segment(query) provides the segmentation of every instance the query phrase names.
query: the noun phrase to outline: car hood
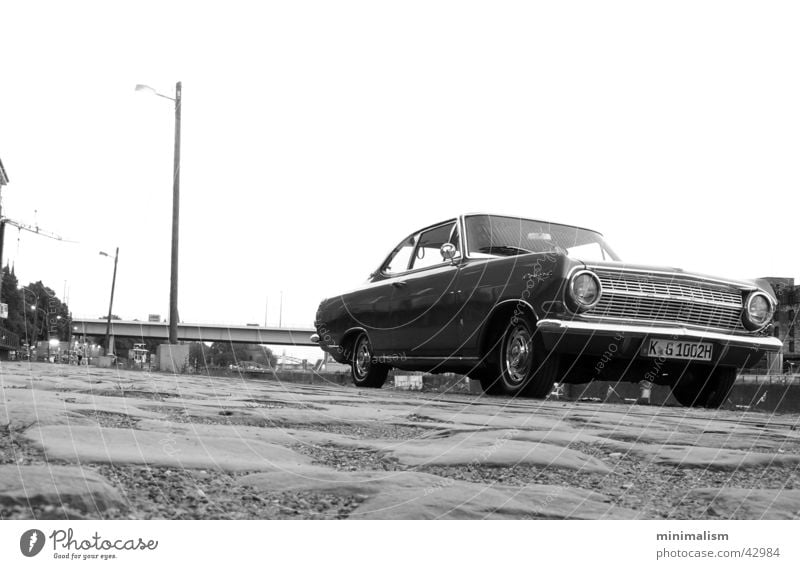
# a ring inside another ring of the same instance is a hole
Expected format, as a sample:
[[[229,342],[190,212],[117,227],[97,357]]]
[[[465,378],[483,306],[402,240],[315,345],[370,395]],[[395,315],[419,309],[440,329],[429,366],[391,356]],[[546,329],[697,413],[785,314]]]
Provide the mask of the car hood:
[[[606,268],[610,270],[625,271],[625,270],[649,273],[663,273],[691,279],[714,282],[735,286],[743,290],[752,290],[760,288],[772,293],[772,289],[768,282],[762,279],[750,280],[733,279],[689,271],[676,267],[648,265],[628,263],[612,261],[586,261],[575,259],[588,267]]]

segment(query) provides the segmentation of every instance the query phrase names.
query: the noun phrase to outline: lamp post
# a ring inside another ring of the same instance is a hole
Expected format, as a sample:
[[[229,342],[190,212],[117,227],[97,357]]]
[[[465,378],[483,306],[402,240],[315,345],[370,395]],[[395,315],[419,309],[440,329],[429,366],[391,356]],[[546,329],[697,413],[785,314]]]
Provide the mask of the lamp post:
[[[37,336],[38,304],[38,295],[35,291],[23,286],[19,288],[22,292],[23,300],[23,305],[27,307],[27,305],[24,292],[30,292],[35,298],[34,304],[30,305],[30,307],[34,312],[33,335],[32,341],[35,345]],[[28,356],[30,360],[31,347],[29,342],[28,347]],[[26,327],[26,333],[27,331],[27,325]]]
[[[117,246],[114,258],[114,266],[110,298],[105,341],[106,355],[110,355],[113,351],[110,346],[110,331],[112,311],[116,277],[119,249]],[[107,253],[100,251],[99,254],[110,258],[111,256]]]
[[[43,335],[43,331],[46,324],[48,324],[48,315],[45,310],[38,306],[38,296],[37,298],[37,304],[31,305],[31,308],[34,312],[34,343],[38,348],[38,336]],[[43,324],[41,328],[42,332],[37,331],[38,325],[38,314],[41,310],[44,316],[43,320]],[[48,357],[50,352],[49,343],[48,344]]]
[[[174,167],[173,174],[173,200],[172,223],[171,258],[170,299],[169,310],[169,344],[177,344],[177,335],[178,313],[177,303],[178,291],[178,254],[179,232],[179,197],[180,175],[180,142],[181,126],[182,86],[180,81],[176,83],[174,98],[160,93],[151,87],[139,84],[135,86],[136,91],[147,90],[160,97],[168,99],[175,103]]]

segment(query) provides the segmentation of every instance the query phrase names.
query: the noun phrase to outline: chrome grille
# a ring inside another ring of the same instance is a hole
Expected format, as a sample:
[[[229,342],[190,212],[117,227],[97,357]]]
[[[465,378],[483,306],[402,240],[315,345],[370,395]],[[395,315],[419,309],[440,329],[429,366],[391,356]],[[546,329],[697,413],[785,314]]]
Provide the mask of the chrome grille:
[[[733,330],[744,330],[741,322],[742,302],[742,292],[735,287],[719,284],[704,283],[678,277],[665,277],[653,275],[595,270],[603,287],[603,293],[598,304],[587,312],[586,316],[657,322],[668,322],[710,328]]]

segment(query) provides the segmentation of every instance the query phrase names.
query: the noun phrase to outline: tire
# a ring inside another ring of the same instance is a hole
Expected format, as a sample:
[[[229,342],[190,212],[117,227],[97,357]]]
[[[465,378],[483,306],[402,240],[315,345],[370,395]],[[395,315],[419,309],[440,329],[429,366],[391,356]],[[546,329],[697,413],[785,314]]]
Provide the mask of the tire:
[[[724,367],[716,369],[713,373],[707,385],[704,404],[705,408],[716,409],[720,407],[726,402],[734,384],[737,376],[737,368]]]
[[[378,363],[375,359],[371,344],[365,332],[361,333],[354,342],[351,357],[351,373],[354,383],[357,387],[374,388],[381,388],[386,380],[390,367],[384,364]]]
[[[687,407],[702,407],[715,409],[720,407],[727,399],[734,384],[737,374],[737,369],[729,367],[717,368],[708,374],[695,372],[687,372],[672,389],[672,394],[678,402]]]
[[[703,407],[705,402],[704,393],[705,395],[705,378],[695,372],[686,370],[681,376],[676,384],[672,388],[672,394],[677,401],[685,407]]]
[[[485,392],[492,394],[501,394],[513,396],[520,395],[537,398],[544,398],[550,393],[558,378],[559,358],[555,353],[547,353],[540,336],[535,333],[535,328],[527,318],[520,318],[511,321],[494,347],[486,374],[481,379]]]

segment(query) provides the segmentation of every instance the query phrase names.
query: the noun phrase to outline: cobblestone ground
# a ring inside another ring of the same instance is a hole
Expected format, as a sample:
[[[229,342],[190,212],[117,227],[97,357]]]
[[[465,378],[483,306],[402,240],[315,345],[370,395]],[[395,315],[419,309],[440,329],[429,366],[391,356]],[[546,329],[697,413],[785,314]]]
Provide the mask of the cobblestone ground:
[[[391,389],[363,390],[351,386],[295,384],[268,379],[223,378],[4,362],[0,370],[0,519],[363,519],[367,518],[664,519],[800,519],[800,416],[593,403],[549,402],[443,393],[409,393]]]

